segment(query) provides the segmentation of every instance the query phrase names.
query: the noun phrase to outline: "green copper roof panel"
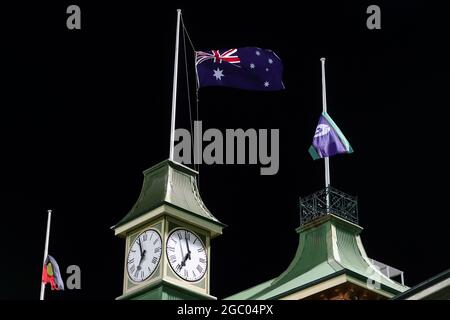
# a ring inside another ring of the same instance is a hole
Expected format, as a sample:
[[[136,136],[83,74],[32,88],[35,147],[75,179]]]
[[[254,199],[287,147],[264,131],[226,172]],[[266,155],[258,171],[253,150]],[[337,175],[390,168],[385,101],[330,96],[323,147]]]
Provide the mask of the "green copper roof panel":
[[[114,226],[114,229],[140,216],[145,214],[163,204],[169,204],[197,215],[208,220],[222,225],[211,213],[204,204],[199,194],[196,180],[197,172],[183,165],[167,160],[166,160],[144,171],[144,182],[138,199],[135,204],[125,217]]]
[[[347,274],[363,283],[370,279],[380,282],[382,292],[393,294],[404,291],[408,288],[384,276],[369,260],[362,245],[359,235],[363,228],[333,215],[329,215],[304,228],[299,229],[299,245],[295,257],[285,272],[275,279],[229,297],[229,299],[277,299],[296,291],[341,274]]]
[[[281,296],[298,288],[311,284],[314,280],[321,279],[334,274],[337,272],[328,262],[323,262],[306,272],[292,279],[287,282],[277,284],[272,287],[270,291],[268,290],[259,294],[255,295],[255,297],[250,299],[264,300],[271,299],[277,296]]]
[[[323,224],[312,229],[306,230],[299,234],[299,245],[297,251],[293,260],[285,272],[273,281],[272,286],[280,286],[302,275],[307,274],[310,276],[314,276],[315,272],[309,273],[307,272],[314,268],[325,263],[330,268],[328,272],[333,273],[342,269],[339,265],[333,262],[329,255],[330,249],[329,224]],[[324,276],[320,269],[317,276]],[[309,279],[314,279],[314,277]]]

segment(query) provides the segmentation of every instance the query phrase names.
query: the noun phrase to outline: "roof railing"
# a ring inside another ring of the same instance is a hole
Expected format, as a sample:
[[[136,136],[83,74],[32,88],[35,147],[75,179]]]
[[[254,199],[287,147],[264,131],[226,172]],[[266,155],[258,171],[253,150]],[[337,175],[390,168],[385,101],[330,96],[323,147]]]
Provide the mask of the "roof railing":
[[[400,281],[403,286],[404,284],[404,272],[398,269],[385,264],[376,260],[372,259],[370,259],[372,263],[373,264],[379,269],[382,274],[391,279],[400,276]]]
[[[328,187],[318,191],[306,197],[300,198],[300,226],[304,225],[328,214],[333,214],[346,220],[353,223],[358,224],[358,212],[357,197],[351,196],[333,187]]]

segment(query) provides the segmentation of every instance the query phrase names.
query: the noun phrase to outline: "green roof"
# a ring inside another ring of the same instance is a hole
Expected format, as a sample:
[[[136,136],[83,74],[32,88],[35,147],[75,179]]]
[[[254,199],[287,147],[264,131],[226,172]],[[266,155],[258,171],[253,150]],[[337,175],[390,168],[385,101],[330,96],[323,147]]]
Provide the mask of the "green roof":
[[[372,279],[380,284],[380,289],[374,289],[381,294],[391,296],[407,290],[408,288],[390,279],[381,273],[372,263],[366,254],[359,236],[362,228],[357,225],[330,214],[298,229],[299,235],[299,245],[295,257],[285,272],[276,278],[231,296],[226,299],[241,300],[257,300],[278,299],[344,273],[366,284],[368,279]]]
[[[424,281],[404,292],[398,295],[393,298],[395,300],[402,300],[411,299],[416,300],[420,299],[427,300],[450,300],[450,269],[448,269]]]
[[[206,207],[201,198],[198,189],[196,180],[197,172],[181,164],[168,160],[166,160],[144,171],[144,182],[138,199],[132,208],[125,217],[120,220],[113,228],[116,228],[143,215],[164,204],[172,206],[178,209],[186,211],[208,221],[219,225],[224,226]]]

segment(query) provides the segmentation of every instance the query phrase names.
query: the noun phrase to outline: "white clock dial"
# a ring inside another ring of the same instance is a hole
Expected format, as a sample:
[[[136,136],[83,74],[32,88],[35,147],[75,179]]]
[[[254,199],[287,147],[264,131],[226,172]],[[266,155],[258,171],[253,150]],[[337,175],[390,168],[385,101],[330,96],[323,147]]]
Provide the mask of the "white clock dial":
[[[149,229],[138,235],[131,245],[128,253],[127,262],[127,269],[129,278],[135,282],[142,282],[152,275],[159,263],[162,252],[162,239],[158,232],[154,229]]]
[[[201,280],[205,274],[207,269],[207,254],[206,249],[201,239],[194,232],[184,229],[175,229],[169,235],[166,246],[167,257],[171,267],[176,274],[184,280],[193,282]]]

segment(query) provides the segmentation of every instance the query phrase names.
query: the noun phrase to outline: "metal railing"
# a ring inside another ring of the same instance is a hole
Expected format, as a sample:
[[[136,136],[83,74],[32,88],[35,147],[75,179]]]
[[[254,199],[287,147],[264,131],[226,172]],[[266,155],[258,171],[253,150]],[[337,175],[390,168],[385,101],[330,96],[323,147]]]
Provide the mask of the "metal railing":
[[[373,264],[379,268],[380,272],[381,272],[386,276],[391,279],[400,276],[400,282],[403,286],[404,284],[404,272],[398,269],[373,259],[370,259]]]
[[[300,198],[300,224],[301,226],[328,214],[333,214],[353,223],[358,224],[358,214],[357,197],[351,196],[333,187],[328,187],[306,197]]]

